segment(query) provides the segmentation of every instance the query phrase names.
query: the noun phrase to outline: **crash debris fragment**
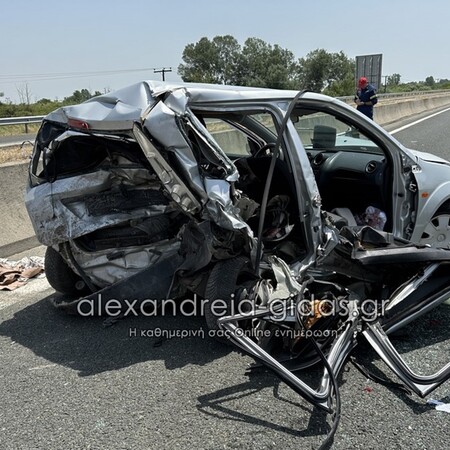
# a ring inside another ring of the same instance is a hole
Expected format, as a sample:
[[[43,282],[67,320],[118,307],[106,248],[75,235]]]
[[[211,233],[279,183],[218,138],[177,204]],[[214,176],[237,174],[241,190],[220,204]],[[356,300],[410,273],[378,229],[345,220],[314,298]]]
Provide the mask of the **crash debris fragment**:
[[[0,258],[0,290],[5,290],[12,291],[26,284],[28,280],[42,274],[44,270],[44,259],[41,257],[25,257],[18,261],[9,260],[5,258]]]
[[[428,399],[427,402],[427,404],[433,405],[437,411],[441,411],[443,412],[450,413],[450,403],[445,403],[441,401],[433,399]]]

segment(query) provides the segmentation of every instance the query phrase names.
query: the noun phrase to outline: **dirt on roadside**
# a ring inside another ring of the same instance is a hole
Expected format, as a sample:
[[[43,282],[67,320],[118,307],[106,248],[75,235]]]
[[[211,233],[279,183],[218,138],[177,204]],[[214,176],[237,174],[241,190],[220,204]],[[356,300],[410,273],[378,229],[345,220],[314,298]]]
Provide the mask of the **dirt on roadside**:
[[[23,162],[30,159],[33,147],[30,143],[25,143],[20,146],[16,146],[0,148],[0,164],[8,163],[13,162]]]

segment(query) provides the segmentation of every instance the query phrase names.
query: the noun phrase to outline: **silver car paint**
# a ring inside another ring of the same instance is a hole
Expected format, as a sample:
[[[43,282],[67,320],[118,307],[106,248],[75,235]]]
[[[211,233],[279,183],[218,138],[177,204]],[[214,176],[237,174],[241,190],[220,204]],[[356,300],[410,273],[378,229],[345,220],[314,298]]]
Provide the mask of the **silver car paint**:
[[[174,152],[191,181],[190,185],[182,188],[184,197],[189,199],[190,205],[184,205],[183,209],[193,212],[198,209],[200,203],[206,205],[205,214],[225,228],[249,229],[229,200],[229,193],[225,183],[236,180],[238,176],[236,169],[211,136],[190,111],[205,108],[210,110],[240,108],[252,105],[269,107],[280,123],[291,100],[298,92],[262,89],[148,81],[136,84],[121,90],[94,98],[80,105],[62,108],[50,114],[46,119],[66,124],[72,119],[86,121],[95,133],[128,132],[131,137],[136,123],[141,123],[170,151]],[[422,160],[419,152],[413,153],[406,149],[383,129],[344,103],[319,94],[305,93],[301,100],[322,107],[333,108],[342,115],[358,122],[362,129],[370,129],[384,145],[391,155],[393,164],[394,213],[393,234],[404,238],[407,224],[411,220],[409,183],[411,175],[404,172],[405,165],[416,165],[423,169],[415,173],[419,193],[428,192],[427,200],[419,195],[419,208],[412,240],[418,242],[424,228],[440,204],[450,198],[450,167],[446,164],[433,163]],[[27,193],[26,201],[36,233],[41,241],[47,245],[54,245],[66,240],[70,240],[97,229],[120,223],[126,218],[114,213],[101,218],[101,223],[90,220],[83,210],[71,211],[60,202],[65,192],[77,193],[98,192],[107,188],[111,183],[110,174],[100,172],[93,175],[84,175],[37,186]],[[289,120],[284,138],[289,161],[296,175],[295,179],[300,211],[300,219],[304,224],[309,253],[303,262],[293,268],[298,271],[313,262],[321,242],[320,194],[305,151],[292,124]],[[228,173],[227,180],[208,180],[208,188],[200,177],[195,159],[178,124],[179,119],[187,120],[197,132],[201,134],[212,153],[220,159]],[[168,190],[177,202],[178,194],[173,187]],[[171,183],[180,186],[179,180],[166,180],[166,184]],[[432,180],[427,174],[430,169],[434,170]],[[210,189],[214,185],[221,185],[219,189]],[[140,211],[138,215],[152,213]],[[248,230],[249,239],[254,239]]]

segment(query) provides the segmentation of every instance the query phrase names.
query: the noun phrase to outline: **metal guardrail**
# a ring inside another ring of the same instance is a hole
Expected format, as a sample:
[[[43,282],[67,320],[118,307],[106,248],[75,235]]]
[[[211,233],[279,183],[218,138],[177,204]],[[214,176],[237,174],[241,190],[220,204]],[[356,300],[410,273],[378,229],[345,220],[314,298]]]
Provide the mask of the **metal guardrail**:
[[[24,116],[22,117],[18,117],[0,118],[0,126],[23,125],[24,125],[24,130],[26,134],[29,132],[28,127],[29,124],[36,123],[40,123],[43,119],[46,116]]]
[[[46,116],[25,116],[23,117],[18,117],[0,118],[0,126],[3,125],[28,124],[26,123],[38,123],[42,121],[42,119]]]
[[[417,91],[409,92],[389,93],[389,94],[377,92],[377,97],[380,99],[384,99],[406,98],[408,97],[413,98],[417,97],[435,95],[442,94],[446,94],[450,95],[450,90],[446,89],[441,90],[435,90]],[[342,96],[337,98],[343,101],[353,101],[354,96]]]

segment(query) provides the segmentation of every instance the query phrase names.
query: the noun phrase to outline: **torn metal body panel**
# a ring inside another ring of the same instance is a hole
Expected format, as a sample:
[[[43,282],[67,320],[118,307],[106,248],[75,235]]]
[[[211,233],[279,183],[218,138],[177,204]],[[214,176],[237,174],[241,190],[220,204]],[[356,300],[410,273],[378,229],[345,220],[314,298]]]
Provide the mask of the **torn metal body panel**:
[[[148,267],[152,266],[163,260],[172,258],[178,255],[181,242],[177,239],[166,240],[156,244],[145,246],[128,247],[125,251],[119,249],[112,253],[110,249],[101,250],[94,252],[86,252],[72,241],[70,246],[74,257],[85,273],[96,286],[104,287],[113,285],[121,280],[124,280],[143,270]],[[73,266],[72,270],[77,270]]]
[[[196,160],[188,141],[182,131],[177,124],[175,112],[168,107],[162,102],[158,102],[156,106],[151,109],[150,113],[146,115],[144,122],[144,128],[149,129],[155,128],[152,135],[170,151],[174,152],[179,161],[181,170],[187,175],[187,179],[191,182],[196,194],[200,197],[202,201],[205,201],[204,188],[199,172],[199,168]],[[151,124],[156,124],[152,128]]]
[[[113,192],[115,187],[141,187],[135,190],[128,189],[124,192],[133,193],[158,192],[154,177],[141,168],[131,169],[116,167],[110,170],[104,170],[39,185],[27,192],[25,200],[28,206],[36,234],[43,244],[50,246],[74,239],[99,229],[115,225],[135,219],[145,218],[167,213],[175,208],[161,195],[161,203],[152,204],[144,198],[135,210],[130,211],[125,203],[127,194],[117,190],[117,204],[102,214],[103,202],[107,205],[114,203],[114,196],[108,197],[103,193]],[[72,195],[67,197],[68,190]]]
[[[137,127],[135,127],[134,132],[136,139],[140,145],[158,177],[169,194],[185,212],[192,213],[198,212],[200,208],[200,204],[187,188],[181,180],[164,159],[153,145]]]
[[[38,239],[49,248],[46,258],[48,268],[59,266],[69,282],[61,284],[48,269],[47,278],[55,289],[74,296],[71,309],[101,296],[95,312],[111,299],[120,299],[122,309],[132,300],[180,298],[188,292],[207,299],[206,322],[212,331],[224,331],[230,341],[272,370],[306,400],[339,417],[340,404],[337,377],[361,336],[366,339],[409,389],[423,396],[450,377],[448,365],[434,375],[421,378],[408,369],[387,336],[450,298],[450,163],[407,149],[375,123],[338,100],[314,93],[240,87],[146,81],[48,114],[36,138],[25,202]],[[296,371],[322,363],[323,373],[319,387],[315,390],[297,377]],[[217,316],[212,305],[219,299],[227,304],[225,314]]]

